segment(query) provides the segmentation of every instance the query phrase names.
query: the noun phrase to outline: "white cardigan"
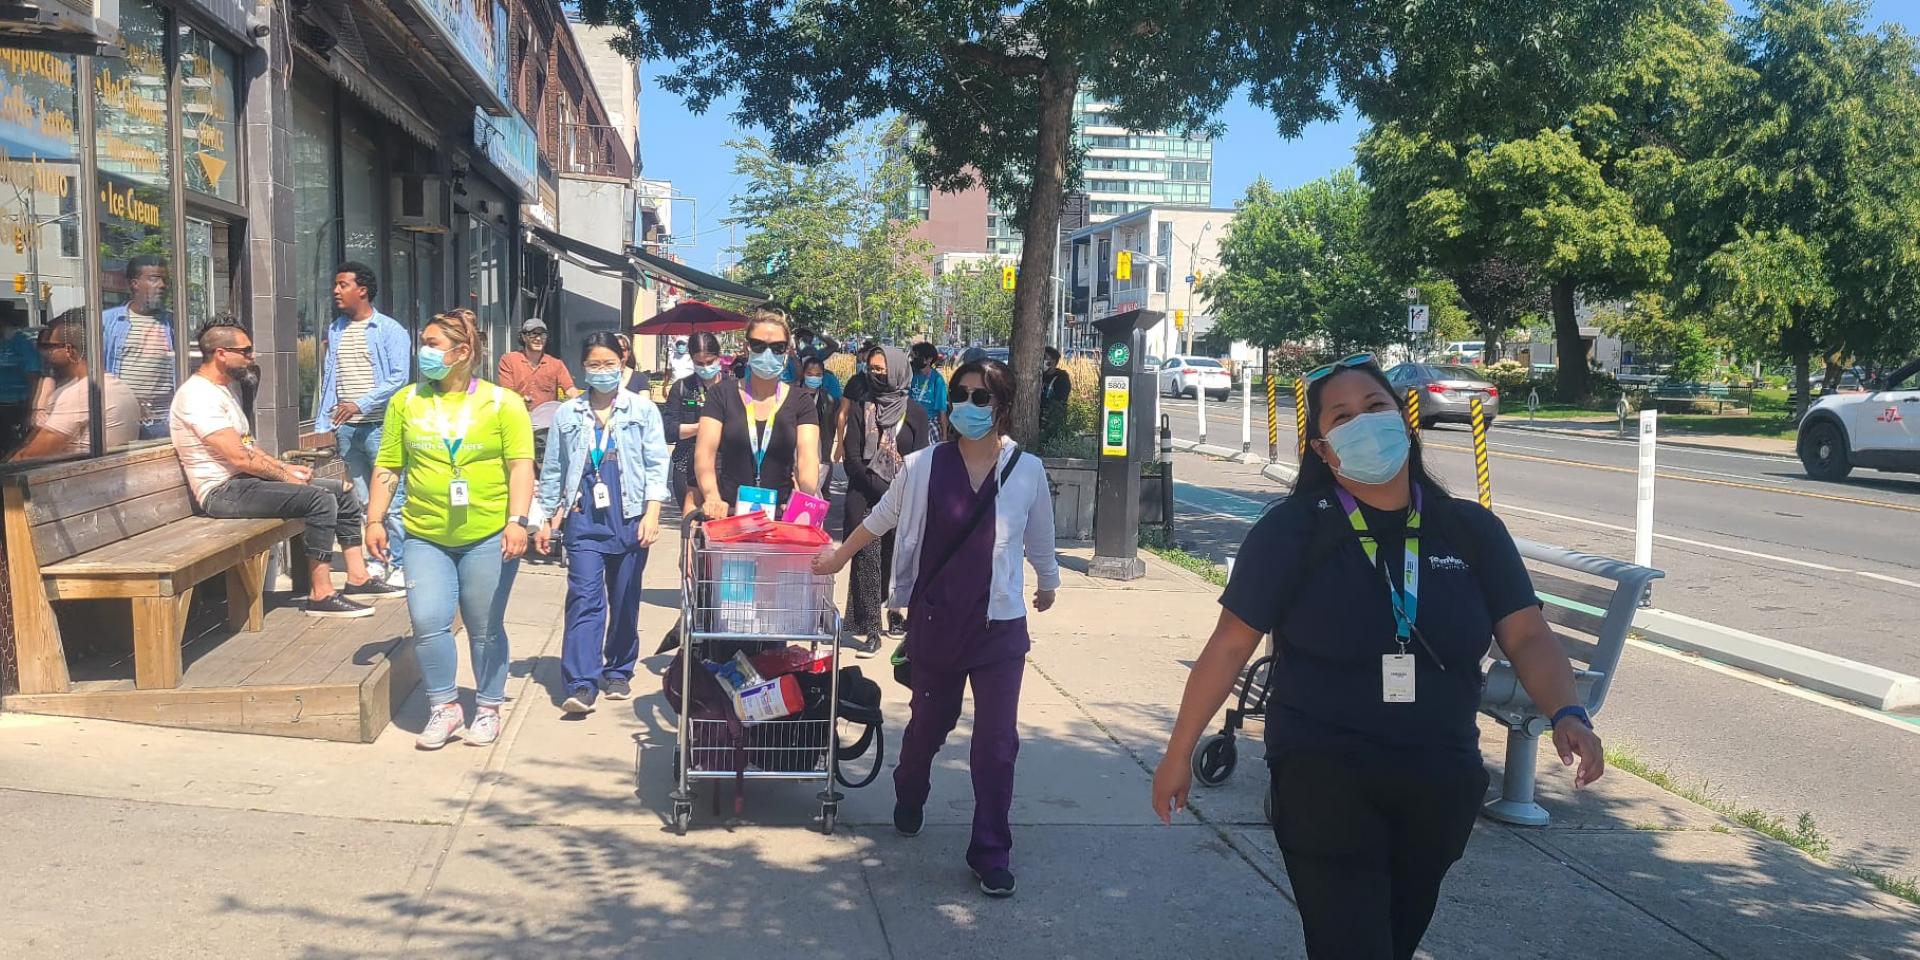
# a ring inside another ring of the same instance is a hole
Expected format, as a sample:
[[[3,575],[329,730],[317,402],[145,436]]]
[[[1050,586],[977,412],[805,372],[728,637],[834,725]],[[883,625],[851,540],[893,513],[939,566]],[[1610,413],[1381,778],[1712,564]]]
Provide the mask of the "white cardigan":
[[[1061,581],[1055,548],[1055,531],[1051,492],[1044,466],[1036,455],[1024,454],[996,496],[993,513],[995,529],[992,586],[988,615],[990,620],[1011,620],[1027,616],[1023,596],[1023,560],[1033,564],[1041,590],[1056,590]],[[894,552],[893,591],[889,606],[907,608],[918,575],[927,515],[927,503],[934,452],[942,443],[906,456],[901,473],[861,525],[877,537],[898,529]],[[1003,437],[993,477],[998,478],[1017,445]]]

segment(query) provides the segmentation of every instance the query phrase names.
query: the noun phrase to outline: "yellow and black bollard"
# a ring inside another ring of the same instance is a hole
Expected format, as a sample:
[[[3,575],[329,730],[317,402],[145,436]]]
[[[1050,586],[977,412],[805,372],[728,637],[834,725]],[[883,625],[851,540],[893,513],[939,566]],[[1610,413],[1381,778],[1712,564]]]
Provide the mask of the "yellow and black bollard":
[[[1307,424],[1306,383],[1304,379],[1296,379],[1293,387],[1297,444],[1297,462],[1303,461],[1307,443]]]
[[[1479,501],[1483,507],[1491,508],[1492,502],[1488,453],[1486,438],[1486,423],[1482,400],[1476,397],[1471,400],[1470,411],[1474,453]]]
[[[1407,421],[1411,430],[1417,434],[1420,429],[1420,391],[1418,387],[1408,388],[1407,395]]]
[[[1266,374],[1267,435],[1268,443],[1268,461],[1277,460],[1278,452],[1277,442],[1278,438],[1277,411],[1277,379],[1269,369]]]

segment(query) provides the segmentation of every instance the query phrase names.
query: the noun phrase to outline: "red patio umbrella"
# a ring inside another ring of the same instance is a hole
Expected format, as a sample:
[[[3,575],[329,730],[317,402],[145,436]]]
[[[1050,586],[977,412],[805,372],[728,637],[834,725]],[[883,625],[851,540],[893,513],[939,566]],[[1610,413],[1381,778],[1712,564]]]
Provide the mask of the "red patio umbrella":
[[[747,324],[746,317],[739,313],[696,300],[687,300],[649,319],[633,329],[634,335],[659,335],[684,336],[699,332],[718,332],[745,328]]]

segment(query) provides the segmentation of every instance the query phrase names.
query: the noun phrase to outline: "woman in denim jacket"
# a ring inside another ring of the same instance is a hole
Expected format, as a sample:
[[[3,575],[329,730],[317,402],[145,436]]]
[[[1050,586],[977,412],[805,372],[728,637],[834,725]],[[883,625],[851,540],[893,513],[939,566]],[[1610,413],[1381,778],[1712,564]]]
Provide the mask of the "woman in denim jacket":
[[[637,655],[642,576],[650,547],[659,536],[661,506],[668,498],[667,478],[669,454],[660,414],[650,397],[623,388],[626,373],[615,334],[600,331],[585,338],[582,359],[589,391],[562,404],[550,431],[532,515],[538,551],[549,554],[554,534],[563,535],[568,559],[568,596],[561,671],[568,693],[562,709],[569,714],[589,714],[602,691],[612,700],[629,700]]]

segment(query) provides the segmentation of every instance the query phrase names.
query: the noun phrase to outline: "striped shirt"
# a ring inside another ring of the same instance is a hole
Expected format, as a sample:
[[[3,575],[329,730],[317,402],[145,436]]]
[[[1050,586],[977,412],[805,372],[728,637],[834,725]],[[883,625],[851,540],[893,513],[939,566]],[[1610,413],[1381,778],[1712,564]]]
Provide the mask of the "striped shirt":
[[[167,328],[152,317],[128,310],[128,330],[119,364],[119,377],[141,402],[144,422],[154,422],[164,417],[171,404],[175,381],[174,347],[170,341]]]
[[[355,402],[374,390],[377,383],[372,356],[367,343],[368,320],[348,321],[339,335],[337,347],[337,395],[341,401]],[[361,410],[350,422],[357,423],[379,422],[384,417],[384,409]]]

